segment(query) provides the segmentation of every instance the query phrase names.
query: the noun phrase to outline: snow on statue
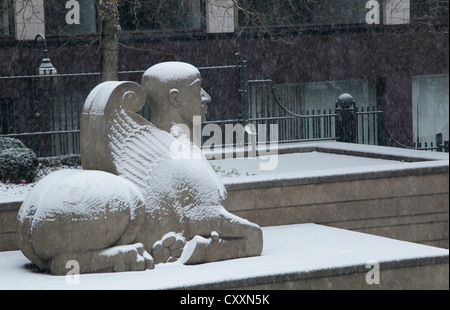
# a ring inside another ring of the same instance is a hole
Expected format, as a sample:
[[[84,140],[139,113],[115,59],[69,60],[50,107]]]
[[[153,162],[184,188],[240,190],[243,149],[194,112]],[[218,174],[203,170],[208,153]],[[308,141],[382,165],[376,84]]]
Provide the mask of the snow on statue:
[[[192,264],[259,255],[263,247],[262,232],[259,226],[226,211],[222,204],[226,196],[225,188],[196,145],[190,142],[193,117],[204,117],[210,97],[201,87],[201,75],[193,65],[179,62],[170,62],[156,65],[147,70],[142,79],[142,86],[133,82],[104,82],[94,88],[86,100],[81,120],[80,142],[83,171],[73,174],[55,174],[43,179],[22,205],[18,218],[19,247],[33,263],[56,274],[66,274],[65,265],[68,260],[79,260],[81,272],[140,270],[151,268],[157,263],[179,261],[185,264]],[[144,106],[146,96],[151,107],[153,125],[136,113]],[[58,190],[56,200],[49,194]]]
[[[120,177],[100,171],[62,170],[51,174],[41,180],[27,196],[18,213],[17,237],[19,247],[27,258],[40,268],[44,270],[49,270],[55,274],[64,274],[68,272],[66,265],[68,261],[75,260],[80,264],[80,273],[136,270],[152,269],[154,265],[153,259],[145,250],[142,244],[135,243],[138,231],[145,218],[145,209],[142,195],[134,185]],[[118,252],[113,255],[104,250],[115,245]]]

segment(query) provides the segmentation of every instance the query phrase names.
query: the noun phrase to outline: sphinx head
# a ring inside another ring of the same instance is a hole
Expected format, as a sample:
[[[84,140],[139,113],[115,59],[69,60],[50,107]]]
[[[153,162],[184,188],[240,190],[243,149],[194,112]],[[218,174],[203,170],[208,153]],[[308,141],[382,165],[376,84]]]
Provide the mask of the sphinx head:
[[[152,118],[152,123],[161,129],[169,132],[173,124],[184,124],[192,131],[194,117],[200,117],[202,122],[205,121],[205,115],[207,111],[207,105],[211,100],[210,96],[201,88],[201,76],[199,70],[195,67],[187,63],[181,62],[163,62],[155,65],[151,67],[144,73],[141,84],[144,90],[151,108]]]

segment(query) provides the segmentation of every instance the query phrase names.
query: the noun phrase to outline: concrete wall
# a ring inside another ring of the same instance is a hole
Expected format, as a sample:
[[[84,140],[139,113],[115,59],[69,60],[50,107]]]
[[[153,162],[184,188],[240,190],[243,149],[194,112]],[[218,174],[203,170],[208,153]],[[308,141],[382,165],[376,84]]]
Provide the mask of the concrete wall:
[[[368,285],[365,281],[366,271],[358,271],[357,268],[348,268],[340,271],[334,270],[327,275],[315,275],[300,277],[302,276],[288,278],[275,280],[265,283],[242,287],[233,287],[233,289],[244,290],[275,290],[359,290],[403,290],[407,289],[412,290],[446,290],[450,287],[448,278],[449,274],[449,265],[444,263],[433,265],[405,267],[390,269],[383,266],[379,268],[384,268],[380,274],[380,283]]]
[[[367,173],[360,173],[297,178],[285,180],[281,179],[264,182],[235,183],[229,180],[225,183],[228,193],[225,206],[230,212],[263,226],[268,226],[307,223],[312,223],[353,230],[371,234],[445,248],[449,248],[449,177],[448,154],[409,150],[403,150],[398,154],[399,149],[374,146],[362,146],[364,153],[360,152],[361,146],[353,144],[329,142],[316,144],[300,144],[301,148],[279,150],[284,153],[291,151],[325,151],[350,155],[380,157],[405,161],[419,161],[419,163],[410,163],[415,167],[410,169],[390,169]],[[0,251],[18,249],[15,240],[15,221],[21,202],[0,204]],[[438,159],[437,165],[432,163]]]
[[[379,283],[368,284],[366,281],[367,270],[364,265],[359,265],[337,268],[314,270],[309,272],[269,275],[264,277],[252,278],[241,280],[204,284],[190,287],[183,287],[183,289],[222,289],[245,290],[401,290],[409,289],[412,290],[448,290],[449,286],[449,266],[448,259],[441,258],[409,260],[390,263],[384,263],[380,265]]]
[[[0,204],[0,251],[18,250],[18,247],[16,241],[16,237],[15,233],[16,229],[16,223],[17,213],[20,207],[21,202],[10,203]]]
[[[282,225],[297,223],[313,223],[348,229],[402,240],[415,242],[448,248],[449,208],[448,174],[442,173],[428,175],[397,177],[337,182],[328,182],[287,186],[274,186],[269,188],[247,189],[234,189],[230,187],[228,191],[227,209],[237,215],[264,226]]]

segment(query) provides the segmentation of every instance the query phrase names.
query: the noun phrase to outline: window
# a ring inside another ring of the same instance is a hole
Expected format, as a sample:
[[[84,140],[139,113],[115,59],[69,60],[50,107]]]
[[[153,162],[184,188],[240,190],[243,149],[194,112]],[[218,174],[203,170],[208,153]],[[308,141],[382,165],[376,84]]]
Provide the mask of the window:
[[[315,82],[298,83],[286,84],[280,84],[276,85],[276,95],[285,106],[294,113],[303,114],[307,111],[319,111],[330,110],[334,111],[336,107],[335,103],[340,95],[344,93],[348,93],[352,95],[356,102],[356,106],[360,109],[364,109],[377,106],[377,83],[376,79],[362,80],[325,81]],[[250,89],[251,99],[251,106],[256,107],[258,103],[264,101],[261,95],[267,92],[260,89],[260,85],[256,84]],[[253,110],[252,117],[267,117],[262,110]],[[266,112],[274,109],[265,109]],[[270,92],[266,95],[270,96]]]
[[[411,20],[415,22],[430,22],[437,23],[448,24],[449,5],[449,1],[437,0],[410,0],[411,4],[411,10],[410,14],[411,16]]]
[[[82,0],[72,1],[78,3],[76,7],[70,5],[71,1],[47,0],[45,3],[45,13],[46,29],[47,35],[80,35],[92,33],[96,33],[96,9],[94,1],[90,0]],[[70,10],[75,9],[79,19],[74,22],[69,20],[73,18]],[[69,2],[68,8],[65,7]]]
[[[208,0],[206,6],[206,18],[207,22],[206,29],[208,33],[225,33],[234,32],[235,25],[234,10],[234,4],[232,0]]]
[[[383,22],[385,25],[389,25],[408,24],[410,21],[410,0],[386,0],[385,3],[383,15]]]
[[[120,24],[123,31],[132,31],[139,30],[143,31],[188,30],[197,30],[202,28],[202,16],[204,16],[204,2],[200,0],[160,0],[156,1],[136,0],[122,0],[119,5],[120,19]]]
[[[355,99],[357,110],[366,112],[370,110],[374,111],[377,106],[377,83],[376,79],[362,79],[360,80],[346,80],[332,81],[310,82],[300,84],[301,96],[297,104],[298,114],[306,113],[313,114],[326,114],[330,112],[334,112],[336,102],[340,95],[344,93],[348,93]],[[358,143],[369,144],[376,144],[378,137],[375,115],[367,114],[358,115],[358,130],[357,128]],[[287,91],[288,96],[295,99],[295,96],[291,96]],[[334,120],[330,120],[333,127],[334,127]]]
[[[282,105],[291,112],[304,115],[334,114],[338,97],[345,92],[352,95],[356,102],[356,106],[360,112],[374,111],[377,106],[377,79],[362,79],[358,80],[324,81],[286,84],[276,84],[276,95]],[[278,118],[276,122],[279,126],[281,140],[290,140],[334,137],[335,118],[327,117],[322,118],[319,124],[319,118],[312,118],[304,119],[294,118],[290,120],[283,119],[284,116],[289,116],[286,112],[279,108],[274,101],[269,85],[260,83],[251,83],[249,91],[249,118],[253,119]],[[377,119],[374,114],[360,114],[358,118],[358,143],[376,144],[378,139]]]
[[[344,24],[356,24],[365,23],[365,17],[368,11],[366,7],[367,0],[323,0],[319,1],[313,0],[295,0],[279,1],[271,0],[267,1],[249,0],[242,0],[238,2],[240,7],[239,14],[239,26],[256,26],[261,25],[280,26],[303,25],[321,25]],[[249,12],[257,12],[257,14],[249,14]]]
[[[39,33],[45,33],[44,18],[44,5],[43,0],[19,0],[12,2],[14,5],[15,35],[16,40],[34,40],[36,35]]]
[[[438,75],[432,75],[414,76],[412,81],[413,109],[412,113],[413,117],[413,139],[416,146],[424,146],[426,141],[429,147],[431,142],[436,142],[436,133],[442,133],[445,141],[449,140],[449,74],[440,74]]]
[[[0,36],[8,36],[10,35],[9,24],[9,0],[0,0],[0,19],[1,17],[0,24]]]
[[[376,107],[376,79],[363,80],[352,80],[336,81],[314,82],[304,83],[304,103],[305,109],[313,109],[320,110],[334,108],[334,104],[342,93],[348,93],[352,95],[356,102],[356,106],[359,108]]]

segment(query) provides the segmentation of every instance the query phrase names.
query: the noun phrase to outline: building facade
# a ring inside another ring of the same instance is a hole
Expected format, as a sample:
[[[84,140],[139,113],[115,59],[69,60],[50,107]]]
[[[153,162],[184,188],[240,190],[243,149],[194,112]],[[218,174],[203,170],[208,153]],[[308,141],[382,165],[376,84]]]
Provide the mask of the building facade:
[[[436,0],[328,0],[318,1],[300,0],[272,1],[240,0],[176,0],[162,1],[120,0],[117,9],[120,16],[119,71],[141,71],[158,62],[175,60],[188,62],[200,67],[234,64],[236,52],[248,61],[248,80],[256,81],[269,79],[275,82],[279,100],[294,113],[334,109],[337,97],[343,93],[351,93],[358,107],[383,111],[383,143],[398,146],[418,147],[431,142],[436,146],[436,135],[441,133],[442,141],[449,141],[448,111],[449,107],[448,87],[449,71],[448,1]],[[63,1],[49,0],[0,0],[0,77],[32,75],[36,72],[36,59],[40,60],[43,56],[41,45],[35,38],[38,33],[45,34],[49,57],[59,73],[68,74],[101,72],[101,20],[96,2],[92,0]],[[229,114],[236,99],[234,74],[225,71],[212,74],[205,70],[205,83],[213,98],[209,115],[210,120],[237,118]],[[12,113],[10,107],[24,93],[5,96],[3,90],[1,134],[10,134],[18,130],[6,124],[6,116]],[[267,111],[274,108],[260,105],[264,96],[259,93],[249,99],[249,118],[274,116]],[[38,113],[33,110],[26,119],[28,125],[36,115],[55,113],[54,105],[60,106],[64,96],[50,97],[54,102],[51,107]],[[94,82],[90,81],[76,85],[81,103]],[[47,132],[50,128],[41,128],[44,121],[36,120],[36,126],[19,130]],[[37,93],[28,101],[42,103],[44,95]],[[249,84],[249,96],[258,92],[259,84]],[[7,89],[15,87],[11,80],[0,80]],[[72,82],[60,82],[59,88],[70,89]],[[76,119],[66,130],[77,130]],[[67,115],[66,109],[57,115]]]

